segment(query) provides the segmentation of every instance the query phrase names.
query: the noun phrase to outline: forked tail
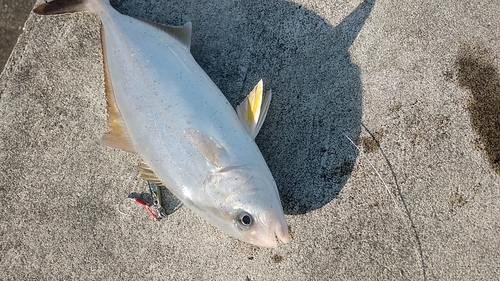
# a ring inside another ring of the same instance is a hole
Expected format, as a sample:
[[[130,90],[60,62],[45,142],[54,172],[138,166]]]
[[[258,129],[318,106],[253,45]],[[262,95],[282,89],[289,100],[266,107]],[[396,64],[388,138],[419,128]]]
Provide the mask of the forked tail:
[[[48,15],[69,13],[76,12],[88,11],[94,13],[99,10],[101,6],[110,5],[108,0],[55,0],[50,2],[41,4],[32,11],[35,13],[41,15]]]

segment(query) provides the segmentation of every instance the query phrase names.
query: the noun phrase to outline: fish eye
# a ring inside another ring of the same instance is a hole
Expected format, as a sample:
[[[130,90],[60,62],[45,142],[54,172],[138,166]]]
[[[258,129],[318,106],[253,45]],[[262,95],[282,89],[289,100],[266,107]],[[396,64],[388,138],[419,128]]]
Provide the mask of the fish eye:
[[[245,230],[249,228],[253,225],[253,218],[248,212],[244,211],[241,211],[237,213],[234,219],[235,221],[235,223],[240,229]]]

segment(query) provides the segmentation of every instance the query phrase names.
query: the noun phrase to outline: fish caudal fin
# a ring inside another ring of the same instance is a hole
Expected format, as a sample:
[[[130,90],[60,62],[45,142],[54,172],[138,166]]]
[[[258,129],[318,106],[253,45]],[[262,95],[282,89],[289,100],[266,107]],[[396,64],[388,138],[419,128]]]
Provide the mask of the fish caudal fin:
[[[270,104],[271,98],[271,92],[264,94],[263,91],[263,83],[261,79],[253,89],[247,96],[244,101],[240,103],[237,107],[237,113],[239,118],[244,125],[247,129],[252,137],[255,138],[260,130],[264,122]]]
[[[33,12],[40,15],[46,15],[59,14],[77,12],[83,11],[87,11],[87,8],[86,8],[88,0],[54,0],[54,1],[42,4],[35,8]]]
[[[33,12],[40,15],[49,15],[69,13],[87,11],[94,12],[96,11],[95,7],[99,4],[109,5],[109,0],[55,0],[50,2],[44,3],[36,7]]]

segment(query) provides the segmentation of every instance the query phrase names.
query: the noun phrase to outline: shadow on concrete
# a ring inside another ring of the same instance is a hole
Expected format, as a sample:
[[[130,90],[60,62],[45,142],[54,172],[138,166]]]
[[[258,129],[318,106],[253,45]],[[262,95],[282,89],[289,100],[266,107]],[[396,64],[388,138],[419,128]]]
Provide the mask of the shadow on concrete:
[[[242,100],[260,78],[264,79],[265,89],[272,89],[273,99],[266,123],[256,140],[276,180],[286,214],[302,214],[319,208],[330,202],[342,189],[350,174],[358,152],[347,139],[344,134],[355,140],[359,138],[362,112],[362,88],[359,68],[350,59],[349,48],[356,38],[373,8],[374,2],[363,2],[337,26],[332,26],[313,12],[299,5],[284,1],[265,1],[249,0],[211,3],[213,1],[176,1],[133,4],[129,1],[112,1],[113,6],[122,13],[165,24],[179,25],[186,21],[193,22],[192,54],[201,66],[219,87],[233,106]]]
[[[0,72],[2,71],[15,45],[20,34],[22,33],[24,24],[30,13],[32,8],[35,3],[35,0],[0,0]]]

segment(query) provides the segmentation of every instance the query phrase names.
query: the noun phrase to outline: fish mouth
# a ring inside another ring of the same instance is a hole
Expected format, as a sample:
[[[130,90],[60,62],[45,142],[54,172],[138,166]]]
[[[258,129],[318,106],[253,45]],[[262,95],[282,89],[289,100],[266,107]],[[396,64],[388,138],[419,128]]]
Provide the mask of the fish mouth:
[[[291,240],[287,224],[283,224],[285,225],[276,225],[275,234],[275,235],[281,242],[285,244],[290,242]]]
[[[270,229],[270,231],[269,236],[262,239],[255,241],[254,239],[253,244],[254,244],[258,246],[269,248],[277,248],[280,241],[285,244],[291,241],[287,226],[276,225],[275,229]]]
[[[274,248],[278,247],[279,242],[286,244],[290,242],[291,238],[288,229],[284,216],[278,216],[272,215],[268,217],[268,224],[267,231],[264,231],[265,235],[261,236],[256,235],[251,243],[258,246],[263,247],[270,248]],[[282,217],[281,219],[278,217]]]

